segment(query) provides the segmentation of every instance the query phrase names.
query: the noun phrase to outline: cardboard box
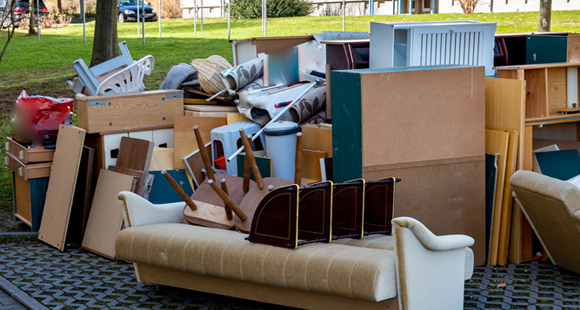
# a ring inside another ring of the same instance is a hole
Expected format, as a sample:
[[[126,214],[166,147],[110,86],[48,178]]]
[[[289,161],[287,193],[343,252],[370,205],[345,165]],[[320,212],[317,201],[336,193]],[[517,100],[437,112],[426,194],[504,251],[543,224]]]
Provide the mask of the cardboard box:
[[[138,93],[132,93],[98,96],[76,97],[76,101],[78,112],[78,118],[79,126],[87,131],[87,133],[109,133],[119,131],[133,131],[172,127],[174,121],[174,117],[183,115],[183,90],[158,90]]]

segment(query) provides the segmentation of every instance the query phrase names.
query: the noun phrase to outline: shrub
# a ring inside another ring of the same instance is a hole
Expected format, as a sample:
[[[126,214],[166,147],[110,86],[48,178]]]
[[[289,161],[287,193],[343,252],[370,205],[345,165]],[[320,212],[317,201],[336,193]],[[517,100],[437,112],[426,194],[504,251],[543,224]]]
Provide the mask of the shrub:
[[[306,0],[267,0],[267,15],[272,18],[283,17],[306,16],[311,12],[312,4]],[[231,10],[232,14],[232,17],[242,19],[249,19],[260,18],[262,15],[262,0],[235,0],[232,4]]]

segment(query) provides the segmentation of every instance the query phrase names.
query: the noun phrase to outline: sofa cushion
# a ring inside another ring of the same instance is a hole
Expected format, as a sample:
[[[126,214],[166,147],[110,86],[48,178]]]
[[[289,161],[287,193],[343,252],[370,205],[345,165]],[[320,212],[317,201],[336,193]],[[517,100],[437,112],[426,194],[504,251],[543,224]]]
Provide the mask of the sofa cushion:
[[[332,241],[332,243],[358,247],[370,248],[379,249],[390,250],[394,250],[394,237],[390,235],[383,235],[378,234],[374,235],[366,236],[362,239],[345,238]],[[472,276],[474,268],[474,257],[473,250],[467,246],[465,249],[465,274],[464,279],[469,280]]]
[[[234,231],[212,229],[190,225],[174,224],[155,224],[128,228],[119,233],[116,244],[116,254],[119,259],[139,263],[180,270],[197,274],[214,276],[276,286],[337,295],[375,301],[379,301],[395,297],[397,293],[395,269],[395,252],[386,250],[318,243],[301,246],[294,250],[252,243],[243,239],[247,236]]]

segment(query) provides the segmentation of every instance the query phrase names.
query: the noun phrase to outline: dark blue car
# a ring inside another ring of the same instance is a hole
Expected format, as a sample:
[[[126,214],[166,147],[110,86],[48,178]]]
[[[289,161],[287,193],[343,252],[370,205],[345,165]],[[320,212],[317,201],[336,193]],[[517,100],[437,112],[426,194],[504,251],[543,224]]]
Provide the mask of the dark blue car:
[[[157,21],[158,17],[158,13],[155,8],[151,7],[148,2],[141,0],[118,0],[118,22],[122,23],[130,21],[137,21],[137,3],[139,3],[139,19],[142,20],[143,18],[143,13],[145,16],[145,21]]]

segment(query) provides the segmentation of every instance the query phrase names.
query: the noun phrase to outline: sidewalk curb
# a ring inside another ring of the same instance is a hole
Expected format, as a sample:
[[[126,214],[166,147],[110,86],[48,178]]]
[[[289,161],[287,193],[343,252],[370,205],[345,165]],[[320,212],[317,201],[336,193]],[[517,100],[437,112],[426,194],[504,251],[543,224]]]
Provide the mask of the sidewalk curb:
[[[48,310],[48,308],[44,306],[14,285],[3,277],[0,276],[0,289],[2,290],[15,299],[28,309],[35,310]]]

